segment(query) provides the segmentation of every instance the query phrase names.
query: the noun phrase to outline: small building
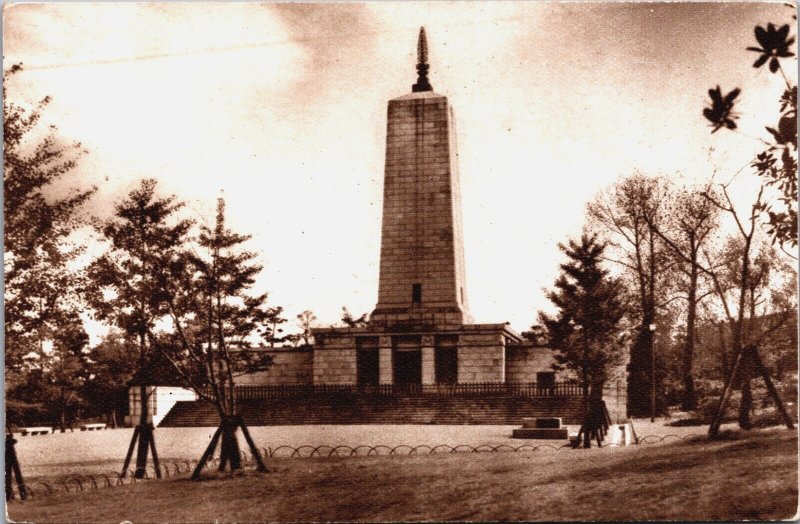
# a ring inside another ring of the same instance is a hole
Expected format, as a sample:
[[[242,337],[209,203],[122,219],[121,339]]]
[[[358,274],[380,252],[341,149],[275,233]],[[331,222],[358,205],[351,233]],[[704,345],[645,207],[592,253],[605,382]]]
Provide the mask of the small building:
[[[128,391],[129,409],[124,421],[126,425],[131,426],[138,424],[141,414],[141,385],[145,386],[148,398],[148,414],[150,420],[156,427],[178,401],[193,401],[198,399],[198,395],[193,391],[182,386],[177,380],[169,367],[162,364],[147,366],[135,374],[128,384]]]

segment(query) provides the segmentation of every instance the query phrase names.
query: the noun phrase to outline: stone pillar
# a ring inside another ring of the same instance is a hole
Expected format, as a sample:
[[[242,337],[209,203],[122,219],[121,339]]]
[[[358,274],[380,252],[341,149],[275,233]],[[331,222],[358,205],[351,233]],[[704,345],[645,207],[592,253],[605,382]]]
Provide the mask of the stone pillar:
[[[434,337],[430,335],[425,335],[422,337],[421,350],[421,379],[423,385],[432,385],[436,383],[435,376],[435,356]]]
[[[392,350],[391,337],[386,336],[381,336],[379,339],[379,384],[393,384]]]

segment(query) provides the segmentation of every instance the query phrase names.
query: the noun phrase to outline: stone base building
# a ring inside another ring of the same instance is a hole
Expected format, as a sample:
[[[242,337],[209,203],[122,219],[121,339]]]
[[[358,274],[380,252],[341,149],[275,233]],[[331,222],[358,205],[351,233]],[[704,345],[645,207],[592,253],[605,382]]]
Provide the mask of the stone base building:
[[[552,350],[523,341],[507,324],[476,324],[468,309],[461,215],[461,202],[454,111],[446,96],[436,94],[428,81],[427,46],[422,28],[418,45],[418,78],[410,93],[388,102],[378,302],[366,326],[353,328],[334,327],[313,329],[314,348],[269,350],[275,360],[270,370],[238,379],[239,385],[266,385],[363,386],[367,392],[370,386],[392,385],[393,391],[436,391],[437,386],[468,384],[535,384],[545,390],[556,383]],[[614,420],[625,417],[624,372],[608,383],[605,397]]]

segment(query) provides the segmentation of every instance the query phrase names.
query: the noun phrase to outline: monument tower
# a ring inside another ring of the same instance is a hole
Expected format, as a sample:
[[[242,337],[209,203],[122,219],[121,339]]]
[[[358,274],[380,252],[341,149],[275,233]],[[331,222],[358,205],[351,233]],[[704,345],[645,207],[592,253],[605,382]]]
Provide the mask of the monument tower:
[[[551,355],[547,349],[519,352],[521,338],[505,324],[475,324],[468,310],[461,214],[461,203],[454,112],[446,96],[435,93],[429,79],[428,51],[425,30],[421,27],[417,43],[417,79],[409,93],[388,102],[378,299],[367,326],[354,328],[323,328],[314,330],[313,380],[314,384],[351,384],[366,385],[389,384],[404,386],[485,382],[505,382],[507,373],[514,380],[531,380],[535,371],[549,370]]]
[[[428,80],[427,45],[425,31],[421,27],[418,42],[418,78],[410,94],[391,100],[388,106],[382,233],[378,303],[371,317],[371,324],[384,326],[401,323],[436,325],[446,324],[459,325],[473,322],[467,310],[459,175],[453,112],[446,97],[435,93]]]

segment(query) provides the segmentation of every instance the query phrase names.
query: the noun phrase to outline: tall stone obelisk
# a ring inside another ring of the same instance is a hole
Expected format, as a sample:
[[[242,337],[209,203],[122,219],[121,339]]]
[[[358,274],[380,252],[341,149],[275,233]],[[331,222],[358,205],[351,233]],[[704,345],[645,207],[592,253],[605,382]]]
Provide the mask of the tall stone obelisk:
[[[453,111],[446,97],[435,93],[428,80],[427,45],[425,31],[421,27],[418,42],[417,82],[412,86],[412,93],[389,101],[387,131],[381,252],[378,303],[370,318],[370,324],[376,326],[455,326],[473,322],[468,310],[466,295],[458,156]]]

